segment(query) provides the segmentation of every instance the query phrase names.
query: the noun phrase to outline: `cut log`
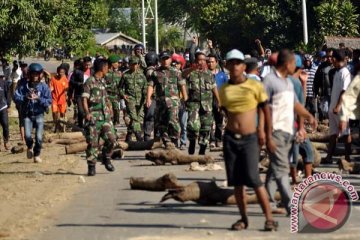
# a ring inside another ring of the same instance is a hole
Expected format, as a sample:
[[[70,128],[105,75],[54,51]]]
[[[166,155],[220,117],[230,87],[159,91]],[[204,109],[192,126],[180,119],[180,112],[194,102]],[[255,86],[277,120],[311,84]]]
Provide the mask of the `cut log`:
[[[151,141],[139,142],[131,142],[127,143],[122,141],[118,141],[120,148],[127,151],[134,151],[147,150],[151,150],[157,148],[161,148],[163,143],[159,142],[155,142],[154,140],[149,140]],[[87,143],[85,142],[81,142],[77,143],[72,143],[65,147],[66,154],[74,154],[76,153],[85,151],[87,147]]]
[[[85,135],[81,132],[70,132],[66,133],[45,133],[44,136],[44,141],[48,142],[49,140],[58,139],[74,139],[83,138],[84,136]]]
[[[225,205],[236,204],[236,202],[233,189],[225,189],[218,187],[214,181],[210,182],[194,182],[184,187],[176,189],[172,189],[168,191],[168,193],[163,196],[160,202],[166,201],[170,199],[173,199],[180,202],[192,201],[197,203],[201,205]],[[258,202],[255,194],[247,194],[246,200],[248,204],[253,204]],[[279,193],[276,193],[275,199],[280,201],[280,197]]]
[[[133,151],[150,150],[160,148],[164,147],[163,146],[163,143],[160,141],[151,140],[147,141],[143,141],[137,142],[130,141],[132,142],[123,143],[122,148],[123,149],[127,151]]]
[[[65,146],[65,150],[66,154],[73,154],[85,151],[87,147],[87,143],[85,142],[81,142],[79,143],[75,143]]]
[[[344,159],[341,159],[340,163],[339,161],[339,169],[342,170],[347,171],[351,174],[359,174],[360,172],[360,163],[356,162],[349,162]]]
[[[154,191],[164,191],[168,189],[176,189],[184,186],[180,185],[177,181],[177,177],[173,174],[169,173],[159,178],[148,179],[140,177],[140,178],[131,177],[130,179],[130,183],[131,189],[141,190]]]
[[[326,133],[322,133],[316,132],[318,133],[313,133],[307,134],[311,142],[317,142],[328,143],[330,138],[330,135]],[[357,133],[352,133],[351,135],[353,139],[357,139],[359,138],[359,134]],[[344,140],[343,138],[339,138],[339,142],[342,142]]]
[[[55,139],[51,140],[50,144],[51,143],[54,144],[67,145],[79,143],[84,142],[86,141],[84,137],[83,138],[73,139]]]
[[[169,163],[173,165],[177,165],[190,164],[193,162],[198,162],[201,164],[206,164],[214,161],[213,157],[204,155],[191,155],[185,154],[179,150],[175,149],[172,149],[168,150],[161,150],[151,151],[145,154],[145,158],[153,162],[157,165],[163,165],[167,163]]]
[[[328,152],[328,144],[324,143],[319,143],[313,142],[315,143],[312,143],[315,148],[320,151]],[[345,149],[336,148],[334,154],[334,156],[342,156],[346,155],[345,153]],[[360,155],[360,149],[358,148],[352,148],[351,153],[351,155]]]

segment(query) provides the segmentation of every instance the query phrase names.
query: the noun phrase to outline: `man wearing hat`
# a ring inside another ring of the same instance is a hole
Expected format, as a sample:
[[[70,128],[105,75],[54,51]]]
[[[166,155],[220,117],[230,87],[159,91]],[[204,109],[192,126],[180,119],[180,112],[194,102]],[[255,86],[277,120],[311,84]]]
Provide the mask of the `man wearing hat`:
[[[213,121],[213,116],[212,112],[213,102],[213,98],[215,98],[219,106],[221,103],[219,97],[215,79],[211,71],[207,69],[206,57],[203,52],[197,52],[195,55],[195,64],[193,68],[184,71],[183,77],[187,79],[189,94],[189,98],[187,102],[188,119],[187,130],[187,135],[190,142],[188,152],[190,154],[194,154],[195,151],[196,139],[198,139],[200,147],[199,154],[204,156],[210,137],[211,128]]]
[[[108,94],[109,99],[112,105],[113,113],[113,118],[112,120],[114,125],[119,124],[120,112],[120,108],[119,104],[120,98],[119,92],[120,84],[121,77],[122,75],[120,71],[118,71],[119,67],[119,61],[120,57],[117,55],[111,55],[108,59],[109,67],[109,71],[106,75],[105,80],[106,86],[106,90]]]
[[[153,72],[149,79],[147,92],[146,105],[149,108],[152,102],[152,97],[155,88],[155,96],[156,104],[155,117],[157,118],[155,121],[155,129],[157,129],[164,144],[167,148],[176,146],[180,135],[180,128],[178,116],[179,105],[180,101],[179,96],[180,90],[183,95],[185,102],[188,97],[186,89],[186,82],[182,78],[180,72],[171,66],[172,61],[171,56],[167,50],[159,54],[161,65],[159,68]]]
[[[127,129],[126,141],[129,142],[132,138],[132,134],[134,133],[137,141],[142,141],[143,139],[141,132],[142,129],[141,126],[143,122],[144,114],[144,109],[145,99],[147,88],[147,81],[145,76],[140,68],[140,59],[135,56],[129,59],[129,70],[124,73],[120,83],[120,97],[125,100],[127,116],[131,119]]]
[[[246,77],[245,72],[246,68],[245,59],[243,53],[235,49],[227,53],[226,58],[226,66],[230,74],[230,80],[222,86],[219,93],[222,107],[225,112],[228,119],[223,140],[223,150],[227,176],[228,186],[234,186],[234,191],[241,217],[241,219],[234,223],[231,227],[232,230],[242,230],[248,228],[249,222],[246,207],[246,191],[245,186],[253,188],[265,215],[266,220],[264,230],[268,231],[277,230],[278,223],[274,221],[271,210],[267,193],[260,178],[258,167],[260,152],[260,146],[264,144],[265,139],[264,126],[264,115],[267,137],[267,144],[270,149],[274,149],[274,141],[272,140],[271,133],[272,126],[269,106],[267,103],[268,97],[261,82]],[[259,124],[257,127],[257,114],[260,116]]]

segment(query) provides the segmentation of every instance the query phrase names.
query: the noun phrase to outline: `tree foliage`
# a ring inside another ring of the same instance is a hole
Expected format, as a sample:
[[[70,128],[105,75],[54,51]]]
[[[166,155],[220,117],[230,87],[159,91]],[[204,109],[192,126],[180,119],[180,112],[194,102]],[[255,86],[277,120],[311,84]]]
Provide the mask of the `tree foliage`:
[[[8,0],[2,2],[0,6],[0,51],[3,53],[16,53],[22,55],[26,55],[32,53],[37,48],[43,48],[59,44],[70,49],[73,53],[84,51],[86,46],[92,42],[93,35],[90,30],[94,27],[104,27],[107,23],[107,14],[108,10],[105,0]]]
[[[159,0],[160,9],[159,12],[167,22],[180,24],[188,29],[192,29],[199,33],[203,38],[210,38],[219,44],[225,50],[236,47],[248,51],[255,47],[254,42],[255,38],[260,38],[265,46],[275,49],[286,47],[293,48],[302,45],[303,36],[302,17],[302,10],[301,1],[287,0],[205,0],[201,1],[191,0]],[[352,36],[357,35],[358,24],[353,6],[349,0],[341,1],[324,0],[322,1],[307,1],[308,19],[308,24],[310,39],[310,45],[315,45],[321,42],[325,33],[322,28],[325,24],[332,24],[332,19],[341,18],[339,27],[341,32],[345,31],[349,34],[341,36]],[[325,2],[335,2],[345,10],[327,12],[332,9],[325,10],[327,14],[331,16],[323,22],[321,22],[317,7]]]
[[[350,0],[330,0],[332,1],[327,0],[322,2],[316,9],[319,25],[320,29],[321,37],[330,36],[343,36],[345,37],[358,35],[358,30],[359,26],[357,20],[359,16],[356,11],[352,4]]]

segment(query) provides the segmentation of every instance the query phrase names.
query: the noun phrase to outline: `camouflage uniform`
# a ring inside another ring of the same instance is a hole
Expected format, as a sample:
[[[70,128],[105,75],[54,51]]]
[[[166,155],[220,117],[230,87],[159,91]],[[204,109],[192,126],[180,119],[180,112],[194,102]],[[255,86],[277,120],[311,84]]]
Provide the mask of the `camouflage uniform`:
[[[135,133],[138,141],[142,139],[138,139],[141,134],[141,126],[143,122],[144,114],[144,105],[147,91],[146,86],[147,86],[146,81],[146,77],[140,69],[134,72],[128,71],[124,73],[120,83],[120,95],[123,99],[125,95],[128,96],[128,99],[125,99],[126,105],[126,110],[129,117],[130,121],[128,128],[128,134],[131,138],[131,133]]]
[[[120,108],[119,104],[120,98],[119,89],[120,87],[121,73],[117,71],[110,70],[107,74],[105,78],[106,88],[106,90],[108,94],[109,99],[112,105],[113,115],[113,124],[115,125],[119,123],[120,113]]]
[[[188,85],[189,97],[187,103],[188,118],[187,131],[187,136],[190,141],[193,140],[199,139],[199,144],[205,146],[209,143],[211,128],[213,121],[212,109],[213,95],[212,91],[216,87],[216,83],[213,75],[209,70],[201,71],[196,70],[196,71],[191,72],[187,80]]]
[[[81,97],[87,98],[89,110],[92,116],[92,120],[86,122],[85,126],[86,140],[88,145],[86,151],[86,157],[89,165],[95,165],[98,159],[99,160],[109,159],[111,156],[113,148],[117,145],[114,127],[111,120],[112,112],[108,105],[111,105],[107,94],[105,80],[103,79],[96,79],[92,76],[88,78],[84,85],[84,91]],[[102,153],[99,153],[100,150],[99,141],[101,137],[105,141],[102,149]]]
[[[173,140],[178,140],[180,133],[180,128],[178,116],[179,106],[180,101],[179,96],[179,91],[181,87],[187,83],[182,79],[179,71],[172,67],[169,69],[165,69],[161,67],[158,70],[154,71],[148,83],[149,86],[153,86],[155,89],[156,109],[155,110],[155,127],[159,132],[162,139],[165,144]]]

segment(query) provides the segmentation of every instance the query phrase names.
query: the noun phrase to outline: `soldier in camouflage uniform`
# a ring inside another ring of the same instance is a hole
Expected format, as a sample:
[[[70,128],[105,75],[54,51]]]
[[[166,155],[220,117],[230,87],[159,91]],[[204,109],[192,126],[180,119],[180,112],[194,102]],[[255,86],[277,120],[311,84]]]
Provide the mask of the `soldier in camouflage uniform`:
[[[190,142],[188,152],[191,156],[195,151],[196,139],[198,139],[200,147],[199,154],[204,156],[209,141],[212,123],[213,123],[212,107],[213,103],[213,96],[220,102],[215,80],[210,70],[206,69],[206,58],[205,54],[201,52],[197,52],[195,55],[195,59],[196,63],[193,68],[184,70],[183,77],[187,79],[187,82],[189,94],[189,98],[186,104],[188,113],[187,136]]]
[[[126,140],[127,142],[131,141],[132,134],[134,133],[138,142],[143,140],[141,134],[142,126],[144,115],[144,109],[145,99],[147,88],[147,83],[146,78],[143,72],[140,68],[140,59],[136,57],[131,57],[133,58],[129,59],[130,69],[124,73],[120,83],[120,92],[121,98],[125,99],[127,113],[130,119],[130,123],[127,130]]]
[[[145,49],[143,45],[141,44],[136,44],[134,47],[134,55],[140,59],[140,63],[139,63],[142,69],[145,70],[147,68],[147,64],[146,63],[144,53]]]
[[[113,123],[114,125],[119,124],[120,114],[120,108],[119,104],[120,98],[119,92],[120,84],[121,77],[122,75],[120,71],[118,71],[120,57],[116,55],[111,55],[108,59],[109,67],[109,71],[106,75],[105,80],[106,86],[106,90],[108,94],[109,99],[112,105],[113,115]]]
[[[113,148],[117,145],[115,133],[111,118],[112,118],[112,107],[106,91],[105,77],[108,72],[108,62],[104,59],[97,59],[94,63],[95,74],[89,78],[87,80],[84,85],[84,91],[82,95],[84,110],[86,114],[85,130],[86,136],[86,140],[88,144],[86,151],[86,157],[88,165],[88,175],[93,177],[96,173],[95,167],[97,160],[101,160],[105,167],[109,171],[114,171],[115,169],[110,160]],[[105,141],[101,153],[100,151],[101,147],[99,145],[100,137]]]
[[[159,56],[161,63],[161,67],[155,71],[153,73],[148,83],[148,90],[146,103],[147,107],[151,107],[152,100],[151,98],[155,87],[155,94],[156,104],[155,115],[156,119],[155,124],[155,129],[158,129],[161,138],[167,148],[174,146],[177,146],[178,139],[180,134],[180,128],[178,116],[178,111],[180,99],[179,98],[179,92],[181,91],[185,99],[187,99],[186,84],[182,78],[180,72],[171,66],[171,55],[167,52],[162,52]]]

